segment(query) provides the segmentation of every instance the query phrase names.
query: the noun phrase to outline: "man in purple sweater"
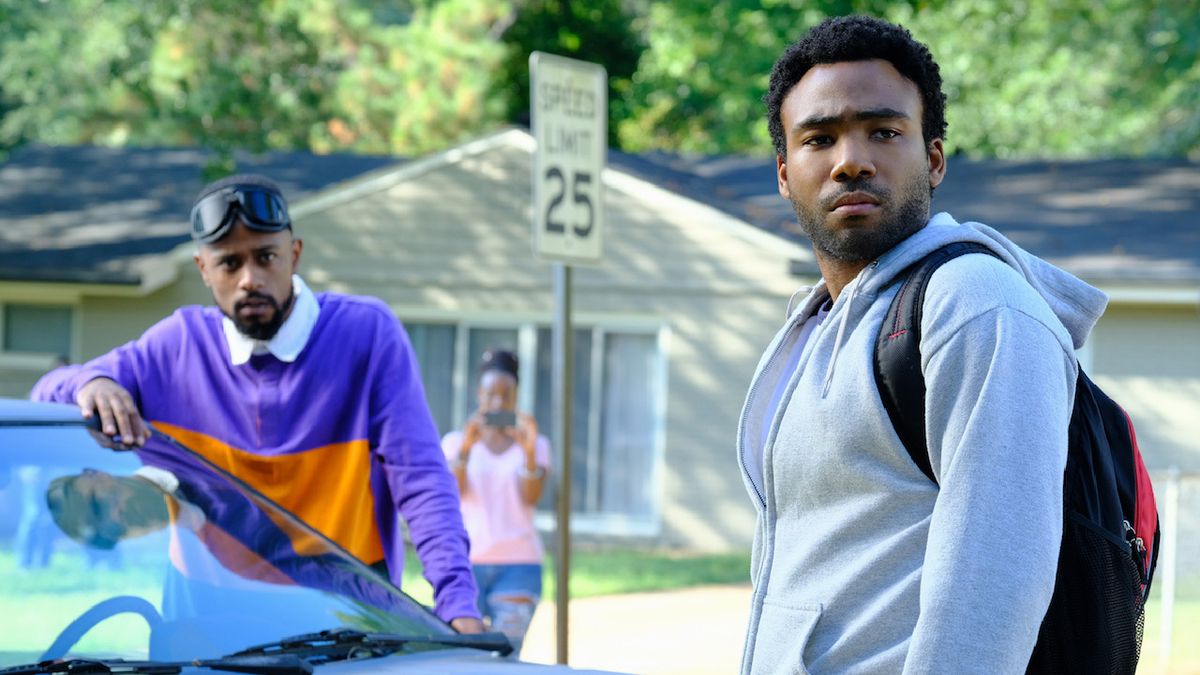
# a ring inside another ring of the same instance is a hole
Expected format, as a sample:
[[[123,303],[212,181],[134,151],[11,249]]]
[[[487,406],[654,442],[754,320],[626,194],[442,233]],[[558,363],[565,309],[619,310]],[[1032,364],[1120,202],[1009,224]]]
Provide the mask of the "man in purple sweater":
[[[296,274],[303,242],[294,236],[281,189],[264,176],[238,175],[212,183],[201,192],[192,210],[192,234],[199,247],[194,261],[217,307],[182,307],[135,340],[85,364],[57,369],[43,377],[33,389],[34,399],[78,403],[86,417],[98,414],[103,432],[139,446],[148,438],[147,423],[194,449],[294,513],[367,564],[385,567],[398,586],[405,556],[399,518],[405,521],[435,596],[435,612],[462,633],[482,630],[455,482],[446,465],[407,335],[387,306],[375,298],[312,292]]]

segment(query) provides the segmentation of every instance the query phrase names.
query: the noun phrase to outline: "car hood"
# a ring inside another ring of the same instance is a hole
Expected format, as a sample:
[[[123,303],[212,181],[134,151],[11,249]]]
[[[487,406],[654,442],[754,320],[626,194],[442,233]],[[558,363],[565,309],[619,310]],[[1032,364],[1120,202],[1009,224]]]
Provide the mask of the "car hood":
[[[452,649],[378,658],[337,662],[317,667],[313,675],[360,675],[368,673],[382,675],[506,675],[552,675],[559,674],[584,675],[623,675],[615,671],[583,670],[560,665],[548,665],[514,661],[491,654],[467,649]]]

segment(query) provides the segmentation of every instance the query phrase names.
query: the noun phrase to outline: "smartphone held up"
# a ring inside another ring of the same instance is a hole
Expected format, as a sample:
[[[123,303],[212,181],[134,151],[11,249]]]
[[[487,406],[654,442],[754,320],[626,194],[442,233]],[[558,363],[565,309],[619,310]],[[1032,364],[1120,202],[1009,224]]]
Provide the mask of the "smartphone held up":
[[[497,410],[495,411],[489,411],[484,413],[483,420],[486,426],[499,428],[512,427],[516,426],[517,419],[515,411],[509,410]]]

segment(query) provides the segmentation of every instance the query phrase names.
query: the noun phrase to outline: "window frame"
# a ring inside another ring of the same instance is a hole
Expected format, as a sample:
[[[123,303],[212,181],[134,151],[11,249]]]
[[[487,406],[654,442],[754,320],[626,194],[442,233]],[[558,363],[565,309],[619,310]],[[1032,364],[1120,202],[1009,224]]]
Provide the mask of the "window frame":
[[[78,302],[48,300],[0,299],[0,367],[34,370],[44,370],[53,367],[58,357],[65,356],[73,363],[78,362],[78,356],[81,352],[81,314]],[[4,337],[7,331],[8,309],[13,306],[28,306],[63,309],[69,313],[69,326],[68,349],[66,355],[53,351],[40,352],[36,351],[9,350]]]
[[[592,401],[602,400],[604,389],[604,347],[609,334],[636,334],[652,336],[655,342],[656,362],[653,422],[648,481],[650,497],[646,516],[613,513],[572,513],[571,526],[573,531],[589,535],[648,538],[659,536],[662,530],[664,461],[667,431],[667,417],[670,328],[664,321],[643,316],[577,312],[573,315],[572,330],[592,330],[592,352],[590,356],[591,394]],[[538,329],[552,328],[552,318],[542,313],[528,312],[488,312],[466,313],[432,310],[428,308],[392,308],[403,324],[439,324],[455,326],[454,361],[452,371],[454,392],[451,416],[454,420],[464,419],[466,411],[464,388],[471,385],[474,357],[469,352],[470,330],[475,329],[515,330],[517,334],[517,351],[521,366],[518,407],[531,411],[537,398],[537,384],[535,375]],[[594,405],[589,409],[588,430],[588,461],[599,462],[601,430],[601,406]],[[542,533],[555,530],[556,512],[540,509],[535,512],[535,524]],[[599,500],[598,480],[600,472],[589,471],[588,499]],[[554,450],[554,465],[561,465],[561,450],[551,439]]]

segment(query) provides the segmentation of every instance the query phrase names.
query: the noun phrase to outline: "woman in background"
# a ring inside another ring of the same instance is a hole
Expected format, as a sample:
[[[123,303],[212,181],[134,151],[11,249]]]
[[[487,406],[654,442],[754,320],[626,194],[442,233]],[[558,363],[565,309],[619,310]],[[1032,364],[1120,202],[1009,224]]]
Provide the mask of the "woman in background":
[[[543,493],[551,456],[548,439],[538,434],[537,423],[531,415],[516,410],[518,379],[518,358],[507,350],[487,350],[482,356],[478,379],[478,410],[469,417],[463,429],[446,434],[441,444],[460,489],[462,514],[471,543],[470,559],[479,589],[479,609],[492,630],[502,631],[514,645],[514,655],[518,654],[541,594],[543,547],[534,523],[534,508]]]

